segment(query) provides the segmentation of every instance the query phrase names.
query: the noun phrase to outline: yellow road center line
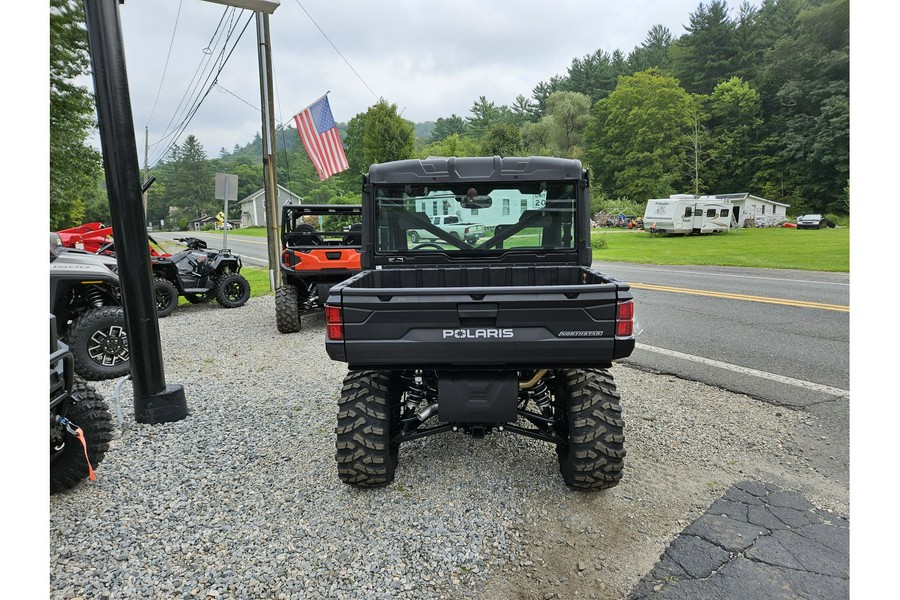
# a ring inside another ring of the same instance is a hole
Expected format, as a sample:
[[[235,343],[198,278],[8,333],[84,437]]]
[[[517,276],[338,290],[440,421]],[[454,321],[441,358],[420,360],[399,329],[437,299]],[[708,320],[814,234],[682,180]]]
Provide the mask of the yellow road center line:
[[[686,294],[755,302],[774,304],[789,306],[827,310],[842,312],[850,312],[849,306],[775,298],[701,290],[631,282],[629,284],[632,288],[666,292]]]

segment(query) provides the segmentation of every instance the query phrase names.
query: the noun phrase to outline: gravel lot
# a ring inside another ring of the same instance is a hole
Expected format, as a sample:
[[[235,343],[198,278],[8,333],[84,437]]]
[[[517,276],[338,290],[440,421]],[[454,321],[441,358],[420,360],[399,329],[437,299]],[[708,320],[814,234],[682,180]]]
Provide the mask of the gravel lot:
[[[125,419],[97,473],[97,479],[50,499],[50,598],[283,599],[306,598],[627,598],[673,538],[736,481],[759,479],[801,492],[819,508],[848,514],[848,490],[810,466],[796,442],[814,417],[693,382],[617,366],[612,369],[622,397],[628,454],[623,482],[611,491],[585,494],[568,491],[559,476],[552,446],[513,434],[496,433],[479,441],[460,434],[445,434],[403,444],[395,483],[381,490],[359,490],[338,482],[334,459],[334,430],[337,395],[347,367],[331,361],[324,350],[324,321],[318,314],[305,318],[302,332],[286,335],[276,332],[273,296],[265,296],[231,311],[213,305],[183,306],[160,322],[167,381],[185,387],[190,415],[180,422],[158,425],[135,424],[130,384],[125,383],[119,403]],[[114,407],[114,380],[93,385]]]

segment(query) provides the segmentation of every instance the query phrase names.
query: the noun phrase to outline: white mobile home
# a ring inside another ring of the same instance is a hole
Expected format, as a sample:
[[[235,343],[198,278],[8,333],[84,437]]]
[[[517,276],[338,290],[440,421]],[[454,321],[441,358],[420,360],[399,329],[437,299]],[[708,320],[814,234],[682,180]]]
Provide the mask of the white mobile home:
[[[643,220],[643,227],[645,231],[672,234],[712,233],[729,231],[732,223],[732,207],[730,201],[710,196],[704,196],[676,195],[666,199],[652,199],[648,201]]]
[[[763,198],[744,192],[727,194],[715,194],[717,199],[730,201],[733,207],[732,212],[738,227],[751,226],[775,226],[786,220],[786,209],[791,205]]]

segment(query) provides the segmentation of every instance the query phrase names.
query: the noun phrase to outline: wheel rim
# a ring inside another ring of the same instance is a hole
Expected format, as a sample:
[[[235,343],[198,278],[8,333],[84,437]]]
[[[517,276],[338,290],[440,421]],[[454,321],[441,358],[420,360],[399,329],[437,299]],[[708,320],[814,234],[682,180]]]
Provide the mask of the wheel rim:
[[[117,325],[112,325],[94,333],[91,337],[88,346],[88,354],[93,361],[104,366],[116,366],[128,361],[127,335],[123,326]]]
[[[243,286],[240,281],[235,280],[227,283],[224,288],[224,294],[227,299],[232,302],[240,300],[243,294]]]
[[[168,307],[171,302],[172,295],[170,290],[159,288],[156,291],[156,304],[158,310],[163,310]]]

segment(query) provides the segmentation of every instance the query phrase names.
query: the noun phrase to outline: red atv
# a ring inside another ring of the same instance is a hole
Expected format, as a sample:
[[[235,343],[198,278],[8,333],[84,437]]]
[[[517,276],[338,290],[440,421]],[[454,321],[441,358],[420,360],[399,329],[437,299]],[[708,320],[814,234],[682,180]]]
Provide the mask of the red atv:
[[[56,231],[63,247],[79,249],[96,254],[115,256],[115,248],[113,238],[113,230],[111,226],[105,226],[100,222],[89,222],[75,227]],[[148,236],[150,257],[154,257],[169,256],[152,237]]]

